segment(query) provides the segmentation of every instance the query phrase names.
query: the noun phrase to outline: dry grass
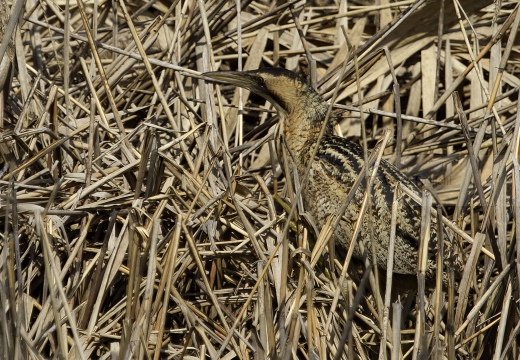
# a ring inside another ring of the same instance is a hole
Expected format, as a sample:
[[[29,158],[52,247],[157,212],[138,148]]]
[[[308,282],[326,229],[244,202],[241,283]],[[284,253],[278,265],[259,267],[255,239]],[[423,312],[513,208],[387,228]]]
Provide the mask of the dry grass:
[[[0,118],[2,240],[0,244],[0,357],[7,359],[52,358],[319,359],[432,358],[519,359],[519,335],[520,205],[515,196],[520,190],[518,96],[520,82],[518,24],[518,3],[463,0],[424,2],[379,0],[373,3],[338,0],[276,2],[267,0],[225,1],[57,2],[16,1],[8,7],[22,15],[9,27],[5,1],[0,2],[0,36],[12,35],[0,69]],[[433,217],[443,206],[446,223],[468,262],[458,287],[423,289],[400,304],[369,283],[343,271],[343,258],[337,256],[333,270],[328,261],[327,228],[314,230],[301,206],[298,216],[287,216],[297,185],[282,176],[275,154],[274,115],[270,104],[244,91],[208,84],[196,76],[202,72],[221,69],[253,69],[268,66],[281,66],[306,74],[327,100],[337,95],[334,103],[343,116],[335,130],[356,142],[366,137],[369,150],[388,133],[390,138],[382,154],[410,176],[421,180],[437,199],[423,211]]]

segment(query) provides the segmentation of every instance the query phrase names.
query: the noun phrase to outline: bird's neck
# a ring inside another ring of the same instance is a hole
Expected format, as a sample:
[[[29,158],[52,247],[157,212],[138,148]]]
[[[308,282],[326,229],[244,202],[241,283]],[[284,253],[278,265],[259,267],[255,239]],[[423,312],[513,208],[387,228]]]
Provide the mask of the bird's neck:
[[[294,158],[300,160],[301,164],[296,165],[304,166],[310,157],[305,155],[311,154],[314,150],[328,109],[328,104],[317,94],[313,94],[314,96],[305,99],[292,109],[283,115],[283,133],[285,141]],[[332,125],[329,120],[326,130],[326,134],[332,134]]]

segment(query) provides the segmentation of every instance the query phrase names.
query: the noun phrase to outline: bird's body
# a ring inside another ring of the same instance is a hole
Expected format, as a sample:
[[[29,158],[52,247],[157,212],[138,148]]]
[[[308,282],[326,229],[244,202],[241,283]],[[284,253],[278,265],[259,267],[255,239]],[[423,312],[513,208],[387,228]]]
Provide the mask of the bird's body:
[[[265,98],[273,104],[279,113],[281,129],[287,149],[287,159],[291,167],[297,170],[301,180],[310,161],[329,106],[315,90],[296,74],[287,70],[273,68],[243,72],[215,72],[204,74],[215,80],[243,87]],[[310,213],[319,228],[323,227],[329,216],[337,213],[346,202],[349,191],[360,174],[365,164],[363,150],[360,146],[344,138],[333,135],[332,126],[328,126],[312,162],[308,181],[302,192],[305,209]],[[390,163],[383,159],[379,166],[372,190],[372,215],[363,217],[360,235],[372,260],[371,245],[367,243],[372,233],[375,240],[377,265],[384,270],[387,266],[391,224],[391,210],[395,185],[399,182],[420,196],[421,192],[417,185]],[[408,196],[403,195],[399,202],[397,218],[395,251],[393,273],[416,276],[421,223],[421,207]],[[366,187],[360,186],[356,192],[334,233],[335,244],[348,249],[351,241]],[[426,280],[435,280],[436,269],[435,252],[430,251],[426,273]],[[437,248],[437,232],[436,219],[432,217],[428,247],[432,250]],[[356,246],[353,253],[354,257],[361,258],[360,247]]]

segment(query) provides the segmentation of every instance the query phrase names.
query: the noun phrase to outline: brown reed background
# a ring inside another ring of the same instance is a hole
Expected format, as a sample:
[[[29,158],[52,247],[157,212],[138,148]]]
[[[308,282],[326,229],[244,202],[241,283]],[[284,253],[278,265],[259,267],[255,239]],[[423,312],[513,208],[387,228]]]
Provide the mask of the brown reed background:
[[[0,269],[0,356],[5,359],[66,359],[217,359],[427,359],[519,359],[519,204],[515,196],[520,189],[518,103],[520,43],[516,35],[520,18],[517,1],[349,1],[345,0],[295,1],[245,0],[241,1],[26,1],[0,2],[0,34],[5,50],[0,67],[0,151],[3,160],[0,183],[1,244]],[[392,134],[384,156],[432,192],[443,209],[466,261],[465,273],[457,287],[430,289],[391,305],[378,288],[361,286],[355,268],[343,283],[337,283],[344,259],[338,257],[332,270],[323,238],[329,229],[314,229],[304,211],[289,220],[286,205],[297,200],[288,189],[275,154],[274,112],[270,104],[247,92],[206,83],[197,74],[214,70],[252,69],[278,65],[304,74],[327,100],[337,91],[338,132],[356,142],[365,134],[371,150],[388,130]],[[292,221],[288,235],[282,232],[288,220]]]

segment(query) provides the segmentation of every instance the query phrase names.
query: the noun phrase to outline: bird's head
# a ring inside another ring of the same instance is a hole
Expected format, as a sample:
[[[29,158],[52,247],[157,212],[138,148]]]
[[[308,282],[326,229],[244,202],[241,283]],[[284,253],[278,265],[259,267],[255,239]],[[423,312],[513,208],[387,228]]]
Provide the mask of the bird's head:
[[[279,113],[286,114],[292,113],[309,106],[311,102],[317,101],[321,103],[323,99],[300,76],[293,72],[282,68],[266,68],[262,69],[241,72],[231,71],[221,71],[204,73],[203,75],[215,81],[230,84],[244,88],[264,98],[273,104]]]

